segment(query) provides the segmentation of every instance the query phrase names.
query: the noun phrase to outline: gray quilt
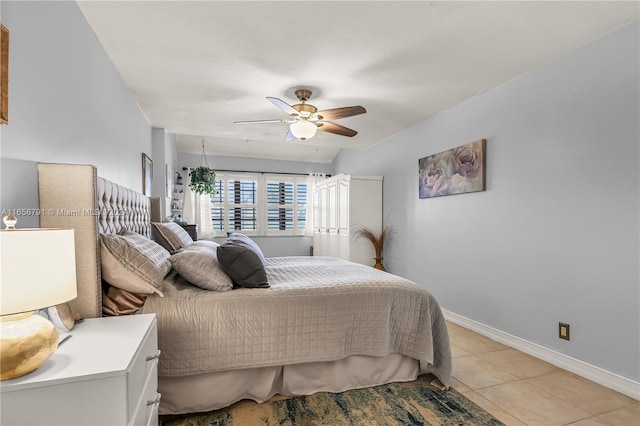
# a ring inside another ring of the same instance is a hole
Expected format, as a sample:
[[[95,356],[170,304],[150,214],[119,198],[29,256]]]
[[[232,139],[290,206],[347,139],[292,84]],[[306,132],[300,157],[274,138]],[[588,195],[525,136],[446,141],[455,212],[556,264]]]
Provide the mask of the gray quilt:
[[[159,376],[185,376],[225,370],[336,360],[353,355],[384,356],[397,353],[420,360],[421,373],[433,373],[445,386],[449,386],[452,366],[450,347],[446,325],[438,303],[432,295],[409,280],[365,266],[330,257],[283,257],[267,259],[267,270],[270,288],[236,289],[225,292],[212,292],[190,285],[174,272],[168,274],[164,284],[165,297],[149,296],[142,312],[157,314],[161,355],[159,367]]]

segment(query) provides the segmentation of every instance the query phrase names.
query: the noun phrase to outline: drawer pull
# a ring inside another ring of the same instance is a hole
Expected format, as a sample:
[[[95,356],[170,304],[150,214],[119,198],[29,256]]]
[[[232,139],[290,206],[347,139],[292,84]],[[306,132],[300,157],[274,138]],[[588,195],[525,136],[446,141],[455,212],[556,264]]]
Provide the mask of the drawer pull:
[[[154,355],[146,357],[146,361],[152,361],[158,359],[159,359],[160,355],[161,355],[161,351],[159,349]]]
[[[161,398],[161,394],[159,392],[154,400],[147,401],[147,406],[158,405],[160,402]]]

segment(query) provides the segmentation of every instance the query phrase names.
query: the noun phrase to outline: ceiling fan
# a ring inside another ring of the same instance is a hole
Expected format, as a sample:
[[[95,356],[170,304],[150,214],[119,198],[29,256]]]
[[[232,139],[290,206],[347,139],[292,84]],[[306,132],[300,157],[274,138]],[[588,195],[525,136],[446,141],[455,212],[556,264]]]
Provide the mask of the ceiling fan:
[[[353,116],[366,113],[365,107],[359,106],[342,107],[318,111],[316,107],[305,102],[310,98],[312,94],[311,90],[305,89],[300,89],[295,91],[295,95],[300,100],[300,104],[290,105],[280,99],[272,97],[265,98],[292,117],[288,120],[281,119],[265,120],[241,121],[234,122],[234,124],[242,124],[285,123],[290,125],[289,130],[285,137],[285,142],[290,142],[296,139],[305,140],[312,138],[318,130],[349,137],[355,136],[358,132],[326,120],[334,120]]]

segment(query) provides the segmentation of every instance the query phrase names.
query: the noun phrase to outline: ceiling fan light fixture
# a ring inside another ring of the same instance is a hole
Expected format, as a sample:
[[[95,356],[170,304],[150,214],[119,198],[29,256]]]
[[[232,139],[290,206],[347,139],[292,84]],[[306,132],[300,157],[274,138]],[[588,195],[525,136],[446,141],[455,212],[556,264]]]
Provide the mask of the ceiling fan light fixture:
[[[317,126],[313,123],[305,120],[301,120],[291,124],[290,129],[291,133],[297,138],[301,140],[306,140],[311,138],[316,135],[317,130]]]
[[[318,129],[328,133],[349,137],[355,136],[358,132],[327,120],[335,120],[354,116],[366,113],[366,109],[361,106],[352,106],[327,109],[320,111],[313,105],[305,103],[311,97],[311,91],[306,89],[301,89],[294,92],[301,103],[293,105],[291,105],[277,98],[271,97],[265,98],[278,108],[288,114],[291,120],[268,120],[236,121],[235,124],[246,124],[273,123],[277,122],[290,124],[290,128],[285,137],[285,142],[291,142],[296,139],[301,140],[306,140],[314,137]]]

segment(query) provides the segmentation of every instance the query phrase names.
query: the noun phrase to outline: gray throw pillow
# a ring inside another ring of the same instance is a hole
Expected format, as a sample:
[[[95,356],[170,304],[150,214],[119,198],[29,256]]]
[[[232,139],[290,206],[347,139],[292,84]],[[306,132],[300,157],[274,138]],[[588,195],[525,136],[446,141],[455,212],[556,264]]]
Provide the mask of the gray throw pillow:
[[[137,233],[126,231],[122,234],[100,234],[102,279],[113,286],[129,292],[143,294],[157,293],[162,296],[162,290],[163,280],[171,268],[168,251],[153,241]]]
[[[231,232],[232,233],[227,233],[227,237],[232,239],[236,241],[240,241],[248,247],[257,254],[260,258],[262,263],[265,264],[265,257],[263,253],[257,244],[252,239],[241,233]]]
[[[264,261],[264,255],[255,242],[242,234],[233,233],[229,235],[226,241],[217,248],[217,255],[219,264],[225,272],[233,281],[237,287],[256,288],[268,288],[269,286]]]
[[[194,242],[188,246],[183,248],[169,258],[172,266],[182,277],[195,286],[208,290],[215,291],[222,291],[231,290],[233,286],[231,278],[224,272],[219,263],[217,257],[217,247],[220,245],[212,241],[204,240],[200,240]]]
[[[152,222],[153,239],[172,254],[184,247],[188,246],[194,241],[183,227],[174,222],[170,222],[162,223]]]

